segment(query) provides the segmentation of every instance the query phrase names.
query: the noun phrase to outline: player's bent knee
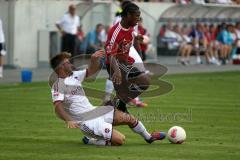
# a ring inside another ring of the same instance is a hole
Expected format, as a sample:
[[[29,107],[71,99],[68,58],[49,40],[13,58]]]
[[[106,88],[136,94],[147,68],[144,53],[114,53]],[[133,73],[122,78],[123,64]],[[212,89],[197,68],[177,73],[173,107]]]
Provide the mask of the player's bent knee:
[[[111,141],[113,146],[120,146],[124,144],[125,140],[125,135],[124,137],[120,137],[112,139],[112,141]]]
[[[113,146],[120,146],[124,144],[125,140],[125,136],[121,133],[115,130],[114,129],[112,136],[111,142]]]
[[[123,145],[125,141],[125,136],[122,136],[118,138],[117,141],[116,141],[118,146]]]

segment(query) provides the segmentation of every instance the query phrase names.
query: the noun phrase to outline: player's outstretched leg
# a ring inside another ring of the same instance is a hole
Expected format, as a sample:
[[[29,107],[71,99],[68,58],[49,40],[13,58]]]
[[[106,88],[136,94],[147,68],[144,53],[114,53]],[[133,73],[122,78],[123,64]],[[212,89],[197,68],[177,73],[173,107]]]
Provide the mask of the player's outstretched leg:
[[[130,114],[129,114],[116,110],[114,116],[114,120],[113,125],[117,126],[118,125],[127,125],[136,133],[140,135],[144,138],[146,142],[151,143],[154,141],[158,140],[162,140],[166,137],[166,133],[164,132],[156,131],[151,134],[147,131],[145,127],[142,123],[142,122],[137,120],[135,117]]]

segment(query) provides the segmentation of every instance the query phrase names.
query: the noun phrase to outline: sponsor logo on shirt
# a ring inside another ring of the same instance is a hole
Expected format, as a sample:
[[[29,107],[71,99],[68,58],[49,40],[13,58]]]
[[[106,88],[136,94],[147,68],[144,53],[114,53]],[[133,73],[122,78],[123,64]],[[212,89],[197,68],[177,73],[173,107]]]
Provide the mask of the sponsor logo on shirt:
[[[72,95],[76,95],[81,93],[79,92],[83,89],[79,86],[78,87],[77,86],[75,90],[74,88],[71,92]]]

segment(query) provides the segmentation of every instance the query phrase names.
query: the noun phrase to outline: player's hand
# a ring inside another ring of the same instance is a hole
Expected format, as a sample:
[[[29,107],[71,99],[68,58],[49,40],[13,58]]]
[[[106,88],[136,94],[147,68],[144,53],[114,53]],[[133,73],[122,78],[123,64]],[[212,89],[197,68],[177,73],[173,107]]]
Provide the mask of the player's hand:
[[[113,73],[112,78],[113,83],[118,84],[116,85],[120,85],[122,80],[122,77],[121,72],[119,69],[117,70]]]
[[[103,57],[104,53],[104,51],[103,50],[100,50],[96,51],[93,55],[92,53],[91,60],[97,60],[102,57]]]
[[[64,30],[61,30],[60,32],[63,37],[65,34],[66,34]]]
[[[75,121],[66,121],[67,127],[68,128],[79,128],[81,126]]]
[[[141,42],[143,42],[144,37],[142,36],[144,35],[139,34],[135,37],[136,39],[137,40]]]

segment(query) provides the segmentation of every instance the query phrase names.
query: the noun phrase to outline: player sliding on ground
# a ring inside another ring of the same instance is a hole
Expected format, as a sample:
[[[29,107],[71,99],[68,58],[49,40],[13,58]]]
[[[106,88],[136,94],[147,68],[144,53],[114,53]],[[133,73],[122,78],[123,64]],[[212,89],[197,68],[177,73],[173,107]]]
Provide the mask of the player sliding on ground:
[[[95,74],[100,70],[100,66],[99,62],[104,53],[100,50],[92,54],[90,63],[87,69],[81,70],[73,70],[73,66],[70,62],[71,55],[65,52],[57,55],[51,59],[50,63],[52,68],[56,73],[58,77],[54,83],[51,90],[53,102],[55,107],[55,111],[58,116],[67,123],[68,128],[79,128],[86,135],[83,139],[84,144],[107,145],[121,145],[124,143],[125,137],[124,135],[115,129],[113,129],[113,126],[122,125],[127,125],[136,133],[142,136],[146,142],[151,143],[156,140],[161,140],[165,138],[165,132],[154,132],[151,134],[147,131],[142,122],[138,120],[130,114],[125,113],[119,110],[112,106],[95,107],[90,103],[83,90],[82,83],[85,79],[89,78]],[[111,109],[106,111],[106,107]],[[105,109],[100,109],[105,107]]]

